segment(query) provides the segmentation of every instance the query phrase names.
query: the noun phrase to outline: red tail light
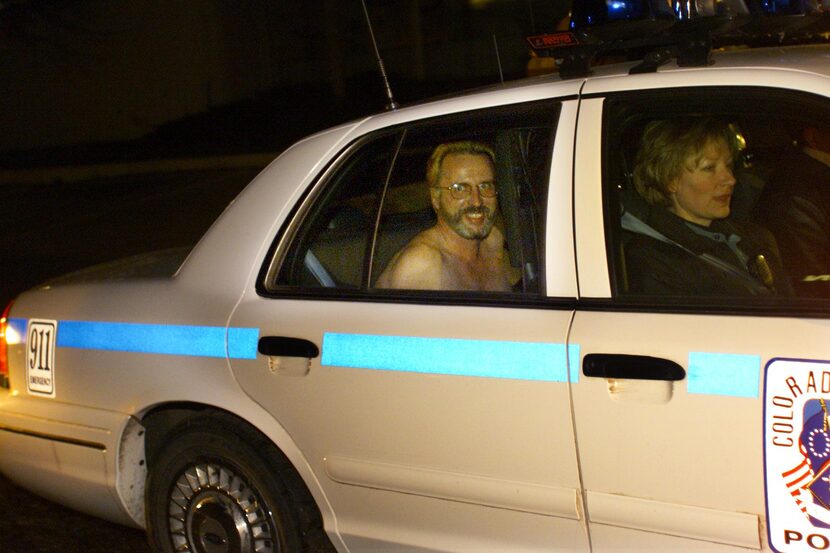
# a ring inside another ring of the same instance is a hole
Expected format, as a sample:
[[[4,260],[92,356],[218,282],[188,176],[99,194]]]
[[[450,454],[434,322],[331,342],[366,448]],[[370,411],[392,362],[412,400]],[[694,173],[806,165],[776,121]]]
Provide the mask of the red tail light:
[[[6,307],[0,316],[0,388],[9,388],[8,347],[7,339],[8,319],[13,302],[10,302]]]

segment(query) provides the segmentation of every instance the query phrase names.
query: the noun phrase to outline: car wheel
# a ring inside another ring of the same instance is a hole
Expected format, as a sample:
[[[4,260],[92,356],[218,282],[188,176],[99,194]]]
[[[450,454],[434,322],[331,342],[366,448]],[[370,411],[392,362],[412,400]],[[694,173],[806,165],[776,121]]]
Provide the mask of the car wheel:
[[[203,553],[262,553],[334,551],[323,531],[319,515],[309,493],[289,462],[270,442],[240,422],[222,414],[189,419],[178,425],[163,438],[161,451],[150,461],[146,499],[149,538],[158,551],[166,553],[180,552]]]

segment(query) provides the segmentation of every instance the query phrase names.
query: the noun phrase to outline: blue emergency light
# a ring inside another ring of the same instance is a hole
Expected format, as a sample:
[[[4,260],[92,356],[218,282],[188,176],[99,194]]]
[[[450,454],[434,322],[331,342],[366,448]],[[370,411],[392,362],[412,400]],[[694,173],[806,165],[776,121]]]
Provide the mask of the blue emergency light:
[[[710,17],[771,16],[778,15],[800,15],[815,14],[830,10],[830,5],[824,8],[821,2],[827,4],[826,0],[578,0],[573,3],[571,14],[570,27],[572,31],[611,23],[650,20],[664,20],[685,21]]]
[[[572,7],[568,31],[528,37],[528,42],[538,55],[556,57],[560,75],[566,78],[588,75],[595,61],[604,57],[642,60],[641,64],[631,69],[632,73],[653,71],[671,59],[677,59],[679,66],[698,66],[711,64],[710,52],[714,48],[733,46],[752,47],[830,41],[830,0],[575,0]]]
[[[816,0],[757,0],[758,7],[765,13],[771,15],[798,15],[822,12],[823,8]]]
[[[612,22],[631,21],[638,21],[650,19],[675,19],[674,13],[666,2],[657,2],[646,0],[578,0],[573,3],[569,28],[575,30],[601,25],[605,25]]]

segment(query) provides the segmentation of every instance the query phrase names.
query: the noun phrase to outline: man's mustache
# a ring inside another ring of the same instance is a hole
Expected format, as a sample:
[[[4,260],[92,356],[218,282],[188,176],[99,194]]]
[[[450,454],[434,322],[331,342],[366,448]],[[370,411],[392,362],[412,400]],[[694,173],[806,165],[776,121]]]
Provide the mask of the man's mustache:
[[[463,208],[459,211],[459,216],[463,216],[467,214],[479,214],[489,217],[491,213],[491,211],[488,207],[484,206],[471,206]]]

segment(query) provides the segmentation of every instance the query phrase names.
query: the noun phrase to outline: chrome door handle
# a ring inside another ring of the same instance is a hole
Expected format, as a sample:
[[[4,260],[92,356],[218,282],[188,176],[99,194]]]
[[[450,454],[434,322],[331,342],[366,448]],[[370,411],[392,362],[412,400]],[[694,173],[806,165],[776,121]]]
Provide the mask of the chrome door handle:
[[[317,357],[320,353],[317,345],[310,341],[299,338],[276,336],[264,336],[258,340],[258,352],[264,355],[274,357],[298,357],[311,359]]]
[[[609,379],[627,379],[677,381],[685,379],[686,372],[680,365],[673,361],[666,359],[639,355],[592,353],[585,355],[583,362],[583,375],[591,377],[599,377]]]

